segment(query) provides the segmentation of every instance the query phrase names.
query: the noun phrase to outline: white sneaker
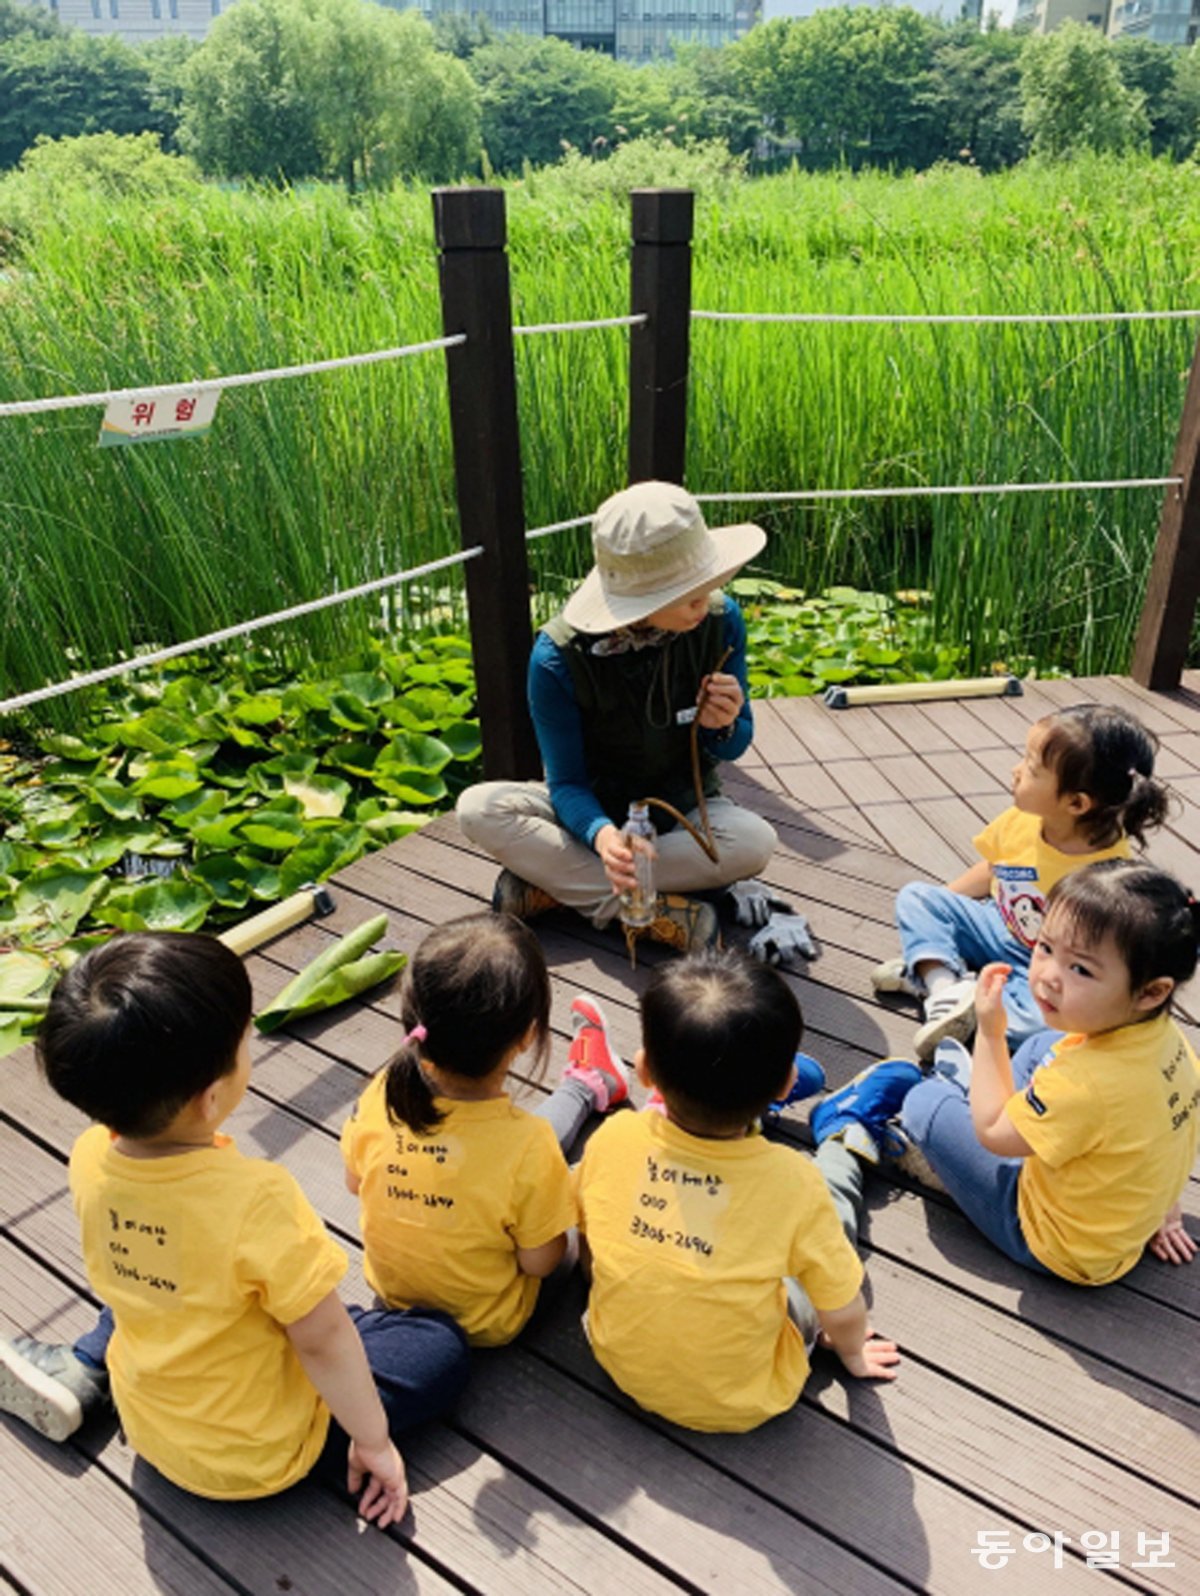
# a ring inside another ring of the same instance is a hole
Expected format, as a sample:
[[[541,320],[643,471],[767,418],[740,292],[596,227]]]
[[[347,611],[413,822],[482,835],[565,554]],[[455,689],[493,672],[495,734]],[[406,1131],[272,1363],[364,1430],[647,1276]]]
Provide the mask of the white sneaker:
[[[902,1151],[892,1153],[890,1159],[892,1167],[929,1190],[940,1193],[946,1193],[946,1187],[921,1149],[896,1122],[889,1127],[894,1133],[897,1145],[902,1145]]]
[[[871,973],[871,982],[875,993],[901,993],[918,998],[922,996],[922,991],[909,975],[903,958],[895,957],[877,965]]]
[[[924,1061],[931,1058],[938,1044],[949,1038],[965,1043],[975,1031],[974,1001],[976,982],[973,977],[965,977],[939,989],[937,993],[926,1000],[924,1011],[924,1022],[914,1035],[914,1046],[918,1059]]]

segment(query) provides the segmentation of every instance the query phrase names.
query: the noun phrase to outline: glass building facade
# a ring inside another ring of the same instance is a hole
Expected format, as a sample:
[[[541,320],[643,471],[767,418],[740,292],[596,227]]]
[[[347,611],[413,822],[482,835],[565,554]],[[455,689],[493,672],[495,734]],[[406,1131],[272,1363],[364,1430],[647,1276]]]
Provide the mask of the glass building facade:
[[[718,46],[743,36],[758,18],[759,0],[535,0],[418,0],[423,14],[431,19],[446,12],[485,17],[497,31],[515,30],[531,34],[558,36],[579,47],[601,51],[623,60],[644,61],[669,55],[675,42]]]

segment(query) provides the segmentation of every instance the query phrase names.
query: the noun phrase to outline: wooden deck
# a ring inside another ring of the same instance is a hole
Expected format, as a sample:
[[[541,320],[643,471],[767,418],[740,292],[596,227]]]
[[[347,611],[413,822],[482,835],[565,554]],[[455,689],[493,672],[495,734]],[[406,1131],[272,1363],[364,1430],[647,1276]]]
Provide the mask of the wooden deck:
[[[506,1593],[815,1592],[876,1596],[892,1592],[1093,1591],[1104,1576],[1085,1565],[1081,1533],[1119,1531],[1119,1565],[1106,1578],[1141,1591],[1200,1591],[1200,1359],[1200,1262],[1181,1270],[1145,1261],[1120,1284],[1093,1294],[1023,1273],[991,1250],[946,1201],[879,1180],[871,1189],[865,1240],[875,1324],[903,1346],[902,1377],[890,1388],[853,1385],[822,1357],[798,1407],[750,1436],[712,1438],[678,1430],[632,1409],[592,1362],[579,1329],[579,1282],[548,1289],[532,1326],[512,1348],[477,1356],[474,1382],[455,1417],[406,1447],[414,1505],[399,1534],[362,1533],[337,1497],[309,1483],[269,1503],[214,1507],[167,1486],[104,1427],[56,1449],[6,1419],[0,1429],[0,1590],[30,1593],[182,1593]],[[1162,739],[1160,771],[1180,793],[1181,811],[1150,856],[1200,882],[1200,675],[1177,694],[1148,696],[1124,680],[1040,683],[1027,697],[830,713],[813,699],[758,705],[758,736],[729,789],[767,814],[781,833],[770,881],[808,912],[824,951],[795,982],[807,1019],[806,1047],[822,1059],[835,1086],[871,1060],[910,1047],[912,1010],[873,999],[867,972],[897,947],[890,917],[895,888],[916,876],[944,879],[972,857],[969,838],[1006,803],[1008,774],[1030,720],[1052,706],[1090,698],[1130,704]],[[355,1096],[397,1041],[394,992],[257,1042],[252,1090],[231,1125],[240,1145],[291,1167],[355,1261],[348,1289],[367,1299],[357,1267],[356,1209],[342,1182],[336,1133]],[[0,1065],[0,1171],[5,1327],[68,1340],[92,1321],[65,1183],[65,1158],[83,1121],[39,1084],[27,1050]],[[386,907],[393,944],[410,951],[430,926],[483,905],[495,872],[444,820],[347,870],[335,881],[336,916],[293,932],[250,961],[258,1000],[268,999],[329,937]],[[622,1052],[636,1047],[636,996],[648,970],[630,972],[619,941],[563,914],[538,922],[554,980],[554,1018],[561,1059],[570,997],[581,988],[602,996]],[[1016,1550],[1003,1572],[984,1570],[972,1552],[983,1530],[1003,1531]],[[1170,1567],[1134,1567],[1152,1560],[1137,1538],[1168,1533]],[[1061,1557],[1022,1546],[1035,1532],[1068,1537]],[[1193,1180],[1187,1202],[1196,1223],[1200,1190]],[[785,1131],[805,1140],[800,1114]],[[1200,990],[1184,1000],[1200,1016]]]

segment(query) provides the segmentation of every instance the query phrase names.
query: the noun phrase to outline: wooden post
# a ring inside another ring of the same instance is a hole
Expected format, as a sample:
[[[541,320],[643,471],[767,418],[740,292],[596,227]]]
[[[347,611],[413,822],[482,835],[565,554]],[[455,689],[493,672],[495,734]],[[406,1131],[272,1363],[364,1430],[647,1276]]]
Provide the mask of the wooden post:
[[[1141,685],[1157,691],[1180,686],[1200,591],[1200,342],[1192,362],[1171,474],[1183,478],[1181,486],[1166,489],[1155,548],[1129,674]]]
[[[630,484],[647,480],[684,483],[691,298],[691,242],[693,230],[694,194],[684,189],[632,190],[631,313],[648,315],[648,322],[630,329],[630,382],[628,467]]]
[[[483,547],[484,554],[464,565],[481,729],[484,779],[526,779],[541,776],[541,764],[527,705],[525,680],[532,643],[530,596],[514,364],[504,196],[499,189],[445,188],[432,191],[444,333],[466,333],[466,342],[446,350],[457,497],[463,548]]]

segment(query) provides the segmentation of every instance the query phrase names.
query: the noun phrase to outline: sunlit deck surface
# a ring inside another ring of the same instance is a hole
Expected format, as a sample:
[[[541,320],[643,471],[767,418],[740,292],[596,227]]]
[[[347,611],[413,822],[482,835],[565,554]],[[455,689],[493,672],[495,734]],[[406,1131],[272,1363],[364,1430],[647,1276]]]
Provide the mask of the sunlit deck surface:
[[[1120,1284],[1094,1294],[1025,1274],[990,1249],[945,1200],[878,1178],[871,1187],[865,1237],[875,1326],[901,1343],[905,1362],[894,1387],[855,1386],[823,1355],[797,1408],[747,1437],[685,1433],[631,1408],[592,1361],[579,1326],[579,1280],[546,1291],[533,1324],[512,1348],[476,1356],[474,1383],[456,1414],[406,1447],[414,1505],[398,1534],[361,1533],[343,1502],[312,1483],[267,1503],[219,1507],[183,1495],[137,1461],[110,1426],[56,1449],[5,1419],[1,1436],[0,1589],[34,1593],[374,1593],[474,1591],[512,1593],[714,1591],[740,1596],[779,1591],[885,1596],[886,1592],[1095,1591],[1104,1579],[1145,1591],[1200,1592],[1200,1270],[1144,1262]],[[1200,673],[1175,694],[1149,696],[1123,679],[1043,683],[1021,697],[830,712],[814,699],[759,704],[757,740],[727,789],[771,818],[781,839],[768,879],[810,915],[823,955],[795,980],[812,1050],[837,1086],[873,1059],[910,1049],[912,1009],[872,997],[869,969],[897,949],[890,916],[896,887],[915,877],[947,879],[973,858],[970,838],[1006,803],[1008,774],[1031,719],[1054,706],[1090,699],[1128,704],[1162,740],[1159,769],[1179,793],[1179,812],[1150,855],[1191,882],[1200,882]],[[398,1041],[394,990],[256,1043],[252,1090],[230,1126],[242,1148],[286,1163],[353,1256],[348,1291],[367,1300],[358,1266],[356,1205],[343,1186],[336,1134],[356,1095]],[[67,1194],[65,1160],[83,1121],[37,1081],[28,1049],[1,1064],[4,1326],[69,1340],[93,1319]],[[299,928],[250,960],[260,1004],[337,933],[386,908],[390,943],[411,951],[431,926],[486,905],[495,872],[446,818],[341,873],[333,918]],[[554,980],[555,1075],[565,1053],[570,998],[581,988],[601,997],[623,1053],[637,1046],[636,996],[660,955],[648,951],[632,973],[620,940],[561,912],[537,922]],[[1086,1567],[1080,1534],[1119,1531],[1119,1565],[1104,1575]],[[986,1571],[972,1553],[983,1531],[1003,1531],[1016,1551],[1003,1571]],[[1153,1555],[1137,1538],[1168,1533],[1172,1567],[1142,1567]],[[1022,1546],[1027,1535],[1065,1534],[1063,1556]],[[1200,1186],[1186,1193],[1194,1233],[1200,1231]],[[803,1112],[785,1122],[785,1135],[806,1142]],[[1200,989],[1184,1001],[1200,1017]]]

